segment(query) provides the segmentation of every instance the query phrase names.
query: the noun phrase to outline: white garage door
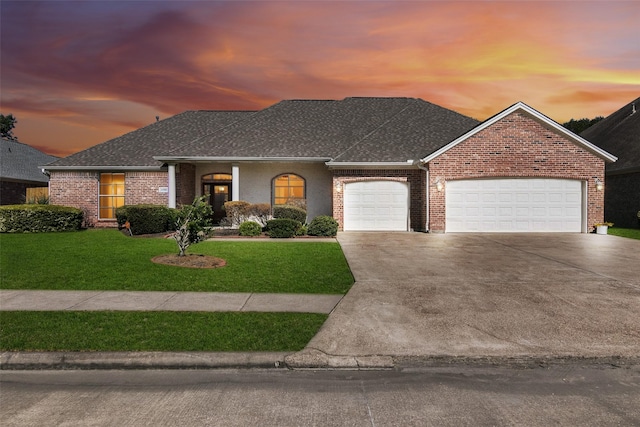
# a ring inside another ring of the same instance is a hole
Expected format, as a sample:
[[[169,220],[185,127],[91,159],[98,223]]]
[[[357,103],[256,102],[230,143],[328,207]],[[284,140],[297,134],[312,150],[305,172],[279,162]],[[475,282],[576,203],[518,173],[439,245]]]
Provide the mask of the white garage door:
[[[407,183],[392,181],[361,181],[363,182],[346,183],[344,190],[344,231],[406,231],[408,227],[408,214],[409,192]]]
[[[473,180],[448,181],[446,185],[446,232],[581,232],[583,204],[582,199],[582,182],[574,180],[550,179],[479,179]]]

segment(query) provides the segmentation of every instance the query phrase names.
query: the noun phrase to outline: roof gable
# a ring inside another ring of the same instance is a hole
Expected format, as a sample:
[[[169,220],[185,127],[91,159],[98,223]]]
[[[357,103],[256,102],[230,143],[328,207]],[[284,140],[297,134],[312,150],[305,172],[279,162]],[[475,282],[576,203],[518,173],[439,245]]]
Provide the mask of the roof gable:
[[[639,97],[584,131],[581,133],[581,137],[585,138],[601,148],[617,155],[620,159],[613,164],[607,165],[607,171],[618,171],[635,170],[640,169],[640,111],[640,97]]]
[[[561,135],[590,152],[610,162],[615,162],[618,158],[598,147],[581,137],[575,134],[541,113],[521,102],[519,102],[506,109],[481,123],[473,129],[422,159],[421,162],[426,163],[434,159],[483,130],[504,119],[515,112],[523,112],[553,131]]]

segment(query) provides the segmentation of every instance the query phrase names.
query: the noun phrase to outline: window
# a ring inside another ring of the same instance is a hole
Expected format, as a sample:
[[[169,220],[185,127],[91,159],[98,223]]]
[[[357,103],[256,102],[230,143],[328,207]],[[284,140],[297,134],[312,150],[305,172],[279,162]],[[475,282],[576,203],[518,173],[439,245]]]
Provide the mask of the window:
[[[227,173],[214,173],[210,174],[204,175],[202,177],[202,182],[226,181],[232,181],[232,175]]]
[[[304,201],[305,197],[305,179],[295,174],[284,174],[276,177],[273,181],[273,205],[280,205],[291,204],[300,201]]]
[[[124,205],[125,179],[125,173],[101,173],[100,176],[99,199],[99,219],[116,219],[115,212],[116,208]]]

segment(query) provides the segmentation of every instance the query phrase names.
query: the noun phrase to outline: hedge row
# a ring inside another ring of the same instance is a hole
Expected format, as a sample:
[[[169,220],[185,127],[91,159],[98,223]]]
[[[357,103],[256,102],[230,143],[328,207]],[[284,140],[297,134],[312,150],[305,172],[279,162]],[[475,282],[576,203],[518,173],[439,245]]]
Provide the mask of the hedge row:
[[[0,206],[0,232],[12,233],[39,232],[74,231],[81,229],[83,222],[83,214],[82,210],[70,207],[50,205],[26,204],[24,205],[10,205]]]

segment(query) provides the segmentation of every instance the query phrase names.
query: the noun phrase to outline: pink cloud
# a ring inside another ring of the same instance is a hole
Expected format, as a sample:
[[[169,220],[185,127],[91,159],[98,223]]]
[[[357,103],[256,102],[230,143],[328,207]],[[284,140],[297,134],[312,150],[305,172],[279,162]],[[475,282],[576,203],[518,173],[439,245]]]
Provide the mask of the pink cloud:
[[[635,37],[640,8],[636,2],[577,3],[567,2],[107,2],[1,2],[2,49],[2,113],[11,111],[27,119],[30,126],[69,126],[63,137],[55,135],[43,141],[37,132],[19,132],[38,139],[33,143],[61,151],[92,145],[148,122],[155,115],[165,116],[189,109],[258,109],[283,99],[300,98],[339,99],[348,96],[417,96],[482,120],[521,99],[557,120],[606,114],[615,102],[622,105],[640,91],[640,51]]]

